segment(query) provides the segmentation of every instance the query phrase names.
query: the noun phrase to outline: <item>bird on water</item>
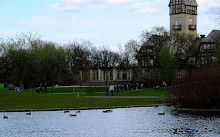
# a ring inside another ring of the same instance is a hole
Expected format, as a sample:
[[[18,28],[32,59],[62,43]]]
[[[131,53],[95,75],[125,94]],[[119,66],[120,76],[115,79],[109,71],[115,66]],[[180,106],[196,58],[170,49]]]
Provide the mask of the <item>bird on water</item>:
[[[3,118],[6,119],[8,119],[8,117],[4,114]]]

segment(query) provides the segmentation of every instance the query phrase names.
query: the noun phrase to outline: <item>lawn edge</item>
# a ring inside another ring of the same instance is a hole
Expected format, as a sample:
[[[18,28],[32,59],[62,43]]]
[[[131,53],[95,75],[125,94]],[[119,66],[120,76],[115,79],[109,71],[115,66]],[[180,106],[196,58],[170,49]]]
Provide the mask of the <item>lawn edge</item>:
[[[57,108],[41,109],[18,109],[4,110],[0,110],[0,112],[31,112],[46,111],[57,111],[72,110],[93,110],[100,109],[104,109],[117,108],[115,109],[122,108],[131,108],[146,107],[155,107],[162,106],[166,106],[166,104],[150,104],[148,105],[139,105],[123,106],[119,106],[103,107],[89,107],[73,108]]]

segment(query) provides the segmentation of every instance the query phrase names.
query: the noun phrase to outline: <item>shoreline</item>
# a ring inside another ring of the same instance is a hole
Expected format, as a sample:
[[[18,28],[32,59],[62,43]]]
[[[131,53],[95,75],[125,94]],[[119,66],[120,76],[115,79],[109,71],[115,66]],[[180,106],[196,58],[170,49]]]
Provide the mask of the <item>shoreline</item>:
[[[116,109],[121,108],[133,108],[137,107],[135,108],[142,107],[155,107],[162,106],[166,106],[166,104],[152,104],[150,105],[139,105],[123,106],[119,106],[103,107],[90,107],[74,108],[58,108],[42,109],[20,109],[4,110],[0,110],[0,112],[31,112],[46,111],[57,111],[72,110],[91,110],[104,109],[108,109],[112,108]]]
[[[182,112],[220,112],[220,109],[200,109],[186,108],[177,108],[176,107],[177,111]]]
[[[159,106],[167,106],[167,104],[165,103],[161,104],[155,104],[143,105],[139,105],[123,106],[119,106],[103,107],[89,107],[73,108],[56,108],[40,109],[18,109],[4,110],[0,110],[0,113],[5,112],[32,112],[49,111],[56,111],[73,110],[96,110],[101,109],[99,110],[105,109],[109,109],[113,108],[114,109],[127,108],[131,108],[148,107],[155,107],[155,108]],[[201,109],[185,108],[174,108],[174,110],[176,110],[181,113],[188,112],[214,112],[219,113],[220,111],[220,109]]]

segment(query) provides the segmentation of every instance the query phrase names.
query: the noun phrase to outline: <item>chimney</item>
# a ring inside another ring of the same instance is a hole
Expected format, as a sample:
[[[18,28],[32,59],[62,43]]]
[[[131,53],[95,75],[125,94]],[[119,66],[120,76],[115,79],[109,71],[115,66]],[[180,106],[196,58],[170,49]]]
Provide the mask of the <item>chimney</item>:
[[[201,35],[200,34],[201,38],[205,38],[205,35]]]

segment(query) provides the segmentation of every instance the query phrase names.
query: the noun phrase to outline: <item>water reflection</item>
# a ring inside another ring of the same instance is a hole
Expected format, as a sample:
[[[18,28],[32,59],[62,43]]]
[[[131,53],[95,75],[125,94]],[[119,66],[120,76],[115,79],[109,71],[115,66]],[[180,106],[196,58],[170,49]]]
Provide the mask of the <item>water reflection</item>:
[[[9,119],[3,119],[3,113],[0,114],[0,136],[14,136],[12,137],[19,136],[18,137],[22,136],[40,137],[38,136],[47,137],[56,137],[65,136],[74,137],[72,136],[81,137],[140,137],[144,137],[148,136],[152,137],[169,136],[203,136],[216,137],[220,135],[220,118],[216,116],[208,117],[197,116],[185,114],[176,115],[172,115],[171,109],[163,106],[156,108],[152,107],[140,108],[114,109],[112,113],[103,113],[102,110],[85,110],[77,114],[77,117],[70,117],[69,114],[75,114],[75,111],[70,111],[70,113],[64,113],[63,111],[49,112],[32,112],[31,115],[26,115],[26,113],[5,113]],[[158,115],[158,113],[165,113],[165,115]]]

